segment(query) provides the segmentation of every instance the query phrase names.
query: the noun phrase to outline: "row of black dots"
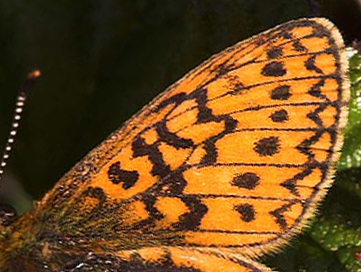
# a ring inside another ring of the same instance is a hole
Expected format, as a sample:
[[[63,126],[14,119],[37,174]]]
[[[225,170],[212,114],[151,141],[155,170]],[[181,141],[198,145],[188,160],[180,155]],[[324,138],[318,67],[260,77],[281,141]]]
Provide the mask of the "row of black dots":
[[[16,136],[19,124],[27,96],[36,82],[39,77],[40,77],[41,73],[39,70],[34,70],[27,75],[27,79],[20,89],[18,93],[15,111],[13,119],[12,125],[5,147],[1,161],[0,166],[0,181],[3,175],[5,166],[7,165],[7,160],[9,159],[12,146],[15,140],[15,136]]]

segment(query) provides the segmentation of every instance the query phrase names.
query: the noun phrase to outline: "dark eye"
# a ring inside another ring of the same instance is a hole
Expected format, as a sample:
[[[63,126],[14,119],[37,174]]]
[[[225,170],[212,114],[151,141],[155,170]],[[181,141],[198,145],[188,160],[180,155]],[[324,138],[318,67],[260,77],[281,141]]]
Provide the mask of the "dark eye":
[[[12,206],[5,204],[0,204],[0,226],[7,226],[9,225],[15,220],[17,216],[16,211]]]

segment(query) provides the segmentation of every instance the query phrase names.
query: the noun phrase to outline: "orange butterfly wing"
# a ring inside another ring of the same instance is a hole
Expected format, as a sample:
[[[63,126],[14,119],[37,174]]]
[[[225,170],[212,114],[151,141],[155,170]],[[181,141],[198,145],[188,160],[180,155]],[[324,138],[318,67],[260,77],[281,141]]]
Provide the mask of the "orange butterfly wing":
[[[326,19],[302,19],[284,24],[239,43],[210,58],[165,91],[89,154],[58,182],[39,204],[30,217],[44,219],[54,235],[77,241],[97,253],[109,252],[120,262],[133,264],[131,253],[144,263],[155,258],[156,265],[165,255],[173,261],[180,257],[189,267],[198,267],[200,271],[214,271],[203,262],[213,264],[213,260],[229,262],[229,267],[238,267],[231,271],[269,271],[264,267],[248,259],[283,244],[303,227],[330,185],[342,138],[341,132],[346,120],[346,107],[349,97],[347,74],[347,62],[344,55],[342,38],[337,29]],[[163,252],[162,258],[148,254],[156,249]],[[192,265],[191,254],[198,256]],[[142,251],[147,253],[142,260]]]

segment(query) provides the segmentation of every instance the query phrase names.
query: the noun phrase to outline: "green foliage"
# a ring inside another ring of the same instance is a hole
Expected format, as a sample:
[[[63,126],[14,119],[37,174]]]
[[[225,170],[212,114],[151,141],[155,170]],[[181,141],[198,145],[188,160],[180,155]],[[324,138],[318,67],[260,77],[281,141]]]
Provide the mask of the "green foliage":
[[[351,57],[349,62],[350,66],[351,93],[351,100],[350,104],[348,122],[346,127],[344,131],[345,137],[345,142],[342,151],[342,155],[339,164],[339,169],[344,169],[353,167],[357,167],[361,166],[361,137],[359,137],[361,129],[361,95],[358,91],[361,86],[361,62],[360,57],[357,53]]]

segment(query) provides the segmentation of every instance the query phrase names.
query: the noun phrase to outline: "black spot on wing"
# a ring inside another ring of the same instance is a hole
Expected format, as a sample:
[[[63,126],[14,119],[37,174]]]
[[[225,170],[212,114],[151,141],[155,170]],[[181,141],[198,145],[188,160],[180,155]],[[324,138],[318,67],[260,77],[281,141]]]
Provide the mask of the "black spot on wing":
[[[290,86],[288,85],[282,85],[277,87],[272,90],[270,96],[272,100],[286,100],[290,98],[292,94],[290,92]]]
[[[253,190],[259,183],[260,178],[259,177],[258,175],[252,172],[245,172],[247,173],[239,174],[233,178],[232,183],[232,185],[237,187],[246,189]]]
[[[253,205],[246,203],[244,204],[237,205],[233,208],[241,215],[241,219],[245,222],[250,222],[254,220],[255,220],[255,210],[253,206]]]
[[[267,51],[267,55],[268,59],[276,59],[283,56],[282,48],[280,47],[274,47],[272,48]]]
[[[258,153],[261,156],[272,156],[279,152],[280,142],[279,138],[278,137],[270,136],[272,137],[263,138],[256,142],[254,147],[254,151]]]
[[[134,171],[124,170],[120,168],[120,163],[119,161],[114,163],[109,167],[107,174],[109,179],[112,183],[117,184],[121,183],[124,190],[125,189],[126,190],[134,186],[137,181],[139,177],[138,171]]]
[[[287,72],[285,68],[284,67],[284,63],[280,61],[274,61],[267,63],[262,69],[261,73],[263,76],[274,77],[280,77],[286,74]]]
[[[282,109],[283,110],[279,110],[272,113],[269,117],[273,122],[278,123],[282,123],[288,120],[289,118],[288,114],[286,110]]]

